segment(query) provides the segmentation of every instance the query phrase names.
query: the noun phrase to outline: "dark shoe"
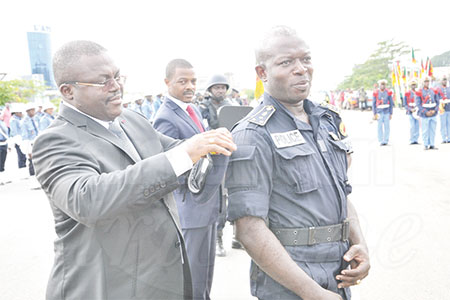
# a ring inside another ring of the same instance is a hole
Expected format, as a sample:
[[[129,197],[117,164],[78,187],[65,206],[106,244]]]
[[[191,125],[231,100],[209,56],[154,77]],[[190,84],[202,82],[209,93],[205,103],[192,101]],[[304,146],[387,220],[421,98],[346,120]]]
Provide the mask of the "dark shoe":
[[[243,247],[241,243],[233,237],[232,240],[232,248],[235,249],[243,249]]]
[[[438,148],[434,146],[429,146],[429,149],[434,150],[438,150]]]
[[[415,142],[411,142],[410,145],[418,145],[419,144],[416,140]]]
[[[218,236],[220,237],[217,237],[216,254],[217,255],[215,256],[224,257],[226,256],[226,252],[223,246],[223,243],[222,236]]]

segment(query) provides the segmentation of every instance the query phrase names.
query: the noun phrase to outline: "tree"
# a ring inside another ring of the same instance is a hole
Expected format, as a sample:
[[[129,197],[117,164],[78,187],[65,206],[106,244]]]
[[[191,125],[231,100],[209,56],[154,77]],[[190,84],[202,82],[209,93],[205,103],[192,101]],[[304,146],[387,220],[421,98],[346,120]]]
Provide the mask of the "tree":
[[[450,50],[439,55],[433,57],[431,60],[433,67],[443,67],[450,66]]]
[[[363,87],[370,90],[376,82],[381,79],[389,79],[391,72],[389,66],[393,63],[395,59],[403,55],[408,54],[411,48],[403,42],[394,42],[394,40],[388,40],[377,43],[378,47],[363,64],[358,64],[353,67],[352,75],[346,77],[343,82],[339,83],[338,89],[348,89],[346,88],[357,89]]]
[[[22,80],[17,79],[13,80],[5,81],[0,81],[0,105],[3,105],[8,102],[27,102],[34,96],[44,91],[46,87],[38,84],[37,84],[32,80]]]

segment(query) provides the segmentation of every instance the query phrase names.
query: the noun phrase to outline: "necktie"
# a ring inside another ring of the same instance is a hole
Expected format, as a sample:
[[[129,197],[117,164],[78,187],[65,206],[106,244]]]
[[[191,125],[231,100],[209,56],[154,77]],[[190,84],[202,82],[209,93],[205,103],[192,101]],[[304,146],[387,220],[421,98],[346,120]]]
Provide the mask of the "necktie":
[[[194,110],[191,105],[188,105],[187,107],[187,111],[189,115],[196,125],[200,131],[200,132],[204,132],[204,131],[203,127],[201,123],[197,117],[197,116]]]
[[[35,135],[39,134],[38,133],[38,130],[33,118],[31,118],[31,121],[34,128]]]
[[[136,161],[140,161],[141,159],[134,146],[128,138],[123,130],[120,126],[117,121],[114,121],[109,123],[109,129],[114,135],[120,139],[121,143],[121,145]]]

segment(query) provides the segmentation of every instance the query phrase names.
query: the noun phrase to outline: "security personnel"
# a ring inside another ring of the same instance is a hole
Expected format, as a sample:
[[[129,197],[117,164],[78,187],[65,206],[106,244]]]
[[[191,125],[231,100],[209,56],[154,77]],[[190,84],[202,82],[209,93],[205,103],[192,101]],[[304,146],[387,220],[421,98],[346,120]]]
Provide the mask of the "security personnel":
[[[411,89],[405,93],[403,104],[406,110],[406,114],[409,116],[410,126],[410,145],[417,145],[419,136],[419,121],[417,115],[417,110],[415,98],[416,96],[417,81],[414,79],[410,81],[410,85]]]
[[[416,94],[416,104],[418,108],[418,113],[421,118],[422,126],[422,134],[424,145],[424,149],[427,150],[431,149],[436,150],[435,143],[435,135],[437,123],[437,118],[439,103],[439,99],[437,95],[437,91],[434,90],[429,87],[430,81],[430,77],[425,77],[422,88]]]
[[[39,126],[39,131],[42,131],[48,127],[54,119],[55,118],[53,115],[53,114],[55,107],[52,103],[51,104],[50,102],[43,105],[43,114],[40,119]]]
[[[445,75],[442,79],[440,88],[438,88],[438,97],[440,101],[439,112],[440,110],[440,117],[441,123],[440,121],[442,139],[442,143],[450,143],[450,87],[447,86],[447,78]]]
[[[221,106],[232,105],[232,103],[226,98],[226,94],[229,88],[229,84],[225,76],[220,74],[216,74],[211,77],[208,81],[206,91],[210,93],[211,96],[206,100],[201,103],[200,108],[202,113],[202,117],[207,120],[208,124],[211,129],[217,129],[219,126],[217,111]]]
[[[206,120],[208,126],[212,129],[216,129],[219,127],[218,110],[221,106],[232,105],[232,103],[226,98],[226,94],[229,88],[229,84],[225,76],[218,74],[211,77],[208,81],[206,91],[210,93],[210,97],[202,102],[199,106],[200,107],[203,119]],[[216,254],[221,257],[225,256],[226,252],[223,246],[223,231],[226,221],[226,199],[227,195],[226,191],[222,189],[222,199],[220,209],[220,213],[217,225],[217,245]],[[235,243],[231,245],[239,245]]]
[[[35,111],[36,111],[34,103],[28,103],[25,108],[26,112],[26,116],[24,118],[22,122],[22,148],[25,155],[27,155],[29,164],[29,172],[30,176],[34,176],[35,172],[32,160],[32,147],[36,138],[39,133],[39,124],[36,120],[35,115]]]
[[[22,103],[13,103],[11,106],[11,110],[12,116],[10,120],[10,136],[15,146],[18,158],[18,168],[21,169],[26,167],[26,157],[21,148],[22,140],[22,121],[24,108]]]
[[[256,52],[256,73],[263,82],[265,93],[261,104],[233,129],[233,137],[238,149],[231,157],[226,177],[226,185],[229,194],[228,219],[236,223],[238,239],[252,258],[251,275],[251,294],[259,299],[350,299],[349,286],[357,284],[368,274],[369,262],[367,247],[361,232],[355,209],[346,196],[352,191],[347,179],[348,154],[352,152],[339,114],[333,106],[321,107],[306,99],[310,92],[313,70],[309,48],[293,29],[286,27],[275,27],[267,34]]]
[[[378,140],[381,146],[384,146],[388,144],[390,132],[390,120],[392,119],[393,107],[393,103],[392,92],[386,88],[387,81],[384,79],[378,81],[379,86],[380,88],[375,90],[373,93],[372,109],[374,114],[374,119],[378,120]]]

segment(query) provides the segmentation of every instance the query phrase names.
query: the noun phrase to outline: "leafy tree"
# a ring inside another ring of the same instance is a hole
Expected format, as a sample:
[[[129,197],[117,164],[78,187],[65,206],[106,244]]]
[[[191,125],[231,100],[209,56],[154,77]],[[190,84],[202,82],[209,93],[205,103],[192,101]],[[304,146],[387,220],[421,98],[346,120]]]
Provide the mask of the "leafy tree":
[[[0,105],[4,105],[7,102],[27,102],[34,96],[44,91],[46,87],[38,84],[37,84],[32,80],[24,80],[17,79],[13,80],[5,81],[0,81]]]
[[[443,67],[450,66],[450,50],[439,55],[433,57],[431,60],[433,67]]]
[[[390,82],[391,81],[387,79],[391,76],[391,72],[389,66],[393,63],[395,58],[409,53],[411,48],[403,42],[396,42],[393,40],[388,40],[377,43],[378,47],[363,64],[358,64],[353,67],[352,75],[346,77],[343,82],[339,83],[338,89],[348,89],[346,88],[357,89],[363,87],[370,90],[376,82],[381,79],[386,79]]]
[[[250,89],[244,89],[240,92],[243,94],[247,95],[247,99],[250,100],[254,99],[254,90]]]

